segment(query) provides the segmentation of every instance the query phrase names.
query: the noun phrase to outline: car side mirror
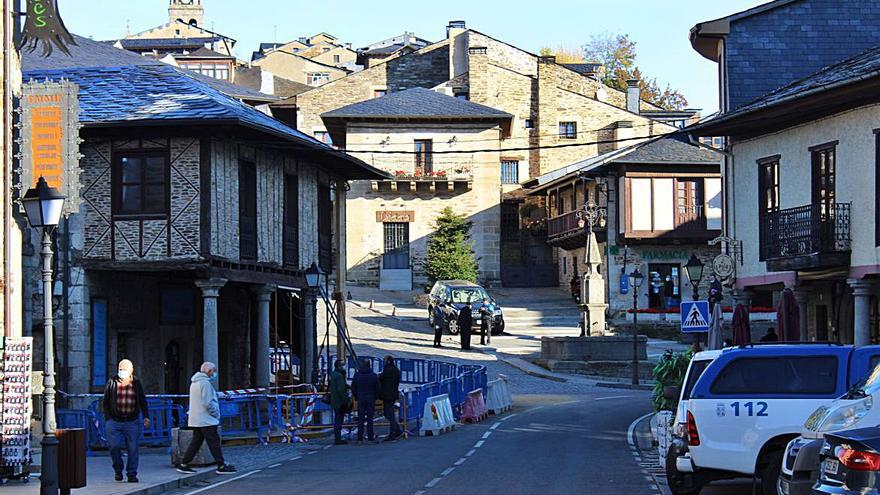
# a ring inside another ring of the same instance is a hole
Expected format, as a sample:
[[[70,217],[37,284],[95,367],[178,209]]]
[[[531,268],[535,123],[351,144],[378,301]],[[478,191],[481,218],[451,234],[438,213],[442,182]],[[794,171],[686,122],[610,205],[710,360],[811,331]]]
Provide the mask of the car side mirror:
[[[676,400],[680,397],[681,391],[681,387],[672,385],[670,386],[663,386],[663,397],[668,400]]]

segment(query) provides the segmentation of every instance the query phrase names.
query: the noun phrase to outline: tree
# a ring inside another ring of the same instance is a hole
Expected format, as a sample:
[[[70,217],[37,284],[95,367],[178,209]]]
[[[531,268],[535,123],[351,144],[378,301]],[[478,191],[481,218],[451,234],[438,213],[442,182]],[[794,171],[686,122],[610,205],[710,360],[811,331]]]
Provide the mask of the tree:
[[[618,35],[604,34],[602,35],[593,35],[588,43],[584,45],[583,51],[586,58],[603,64],[605,71],[600,80],[608,86],[625,92],[627,88],[627,80],[634,79],[639,80],[640,95],[642,99],[665,109],[679,110],[685,108],[688,103],[686,98],[678,91],[667,84],[663,89],[655,78],[651,78],[643,74],[636,64],[636,43],[630,39],[628,35]]]
[[[558,45],[555,49],[545,46],[540,49],[540,56],[555,56],[556,62],[561,64],[574,63],[581,63],[585,62],[583,50],[577,47]]]
[[[478,269],[477,261],[470,236],[472,222],[466,220],[465,216],[454,213],[450,207],[446,207],[435,220],[434,233],[430,235],[427,248],[426,273],[431,284],[439,280],[461,279],[476,282]]]

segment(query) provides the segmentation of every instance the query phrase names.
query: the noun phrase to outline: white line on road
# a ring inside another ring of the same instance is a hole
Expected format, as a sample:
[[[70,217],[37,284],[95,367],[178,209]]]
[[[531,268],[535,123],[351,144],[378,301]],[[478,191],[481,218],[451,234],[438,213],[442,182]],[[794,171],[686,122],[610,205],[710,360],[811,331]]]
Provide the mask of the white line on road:
[[[332,447],[332,445],[327,445],[323,447],[323,450],[326,450]]]
[[[293,457],[289,460],[291,461],[295,461],[298,460],[302,458],[302,456],[298,456],[300,455]]]
[[[278,463],[268,466],[268,469],[273,469],[278,467],[281,466],[281,463]]]
[[[631,449],[636,449],[636,444],[634,438],[634,431],[638,423],[644,419],[648,417],[654,415],[653,411],[652,413],[648,413],[634,420],[629,426],[627,432],[627,440],[629,445]]]
[[[305,454],[309,455],[319,453],[316,451],[310,451]]]
[[[426,492],[423,490],[419,490],[414,493],[414,495],[424,495]]]
[[[499,427],[501,423],[499,422],[497,422],[491,426],[490,429],[490,430],[494,430]]]
[[[503,418],[499,419],[499,421],[505,421],[513,417],[518,415],[518,413],[512,413],[514,414],[510,414],[510,415]]]
[[[628,398],[634,397],[632,396],[611,396],[607,397],[601,397],[593,399],[596,401],[607,400],[617,399]]]
[[[217,487],[218,486],[238,480],[247,477],[256,473],[260,472],[262,470],[255,470],[245,474],[216,483],[209,486],[198,489],[188,493],[185,495],[194,495]]]
[[[475,449],[471,449],[464,455],[467,457],[469,457],[473,455],[476,451]]]
[[[441,473],[441,476],[447,476],[456,468],[452,467],[450,467],[446,469]]]
[[[479,448],[484,444],[484,440],[479,440],[474,446],[475,450],[477,448]]]
[[[434,478],[425,485],[426,488],[431,488],[441,481],[441,478]]]
[[[486,439],[490,436],[492,432],[491,431],[487,431],[482,437],[482,439]]]
[[[464,463],[467,459],[466,457],[463,457],[459,459],[454,463],[455,466],[459,466]]]

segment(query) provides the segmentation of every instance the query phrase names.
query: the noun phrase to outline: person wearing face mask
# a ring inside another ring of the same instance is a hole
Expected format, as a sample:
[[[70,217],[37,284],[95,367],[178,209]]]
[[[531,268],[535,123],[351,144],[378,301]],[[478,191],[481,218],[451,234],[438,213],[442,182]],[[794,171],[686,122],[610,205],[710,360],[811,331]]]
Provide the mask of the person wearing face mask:
[[[205,362],[201,365],[200,371],[192,375],[189,402],[188,425],[193,431],[192,440],[181,460],[181,464],[176,468],[178,472],[188,474],[197,472],[189,464],[201,448],[203,442],[207,441],[209,449],[217,464],[216,474],[231,474],[237,471],[235,467],[225,462],[221,447],[221,441],[218,429],[220,422],[220,412],[219,403],[213,383],[219,375],[215,363]]]
[[[134,483],[138,482],[137,474],[139,457],[138,452],[138,444],[141,431],[141,423],[146,429],[150,426],[147,401],[141,382],[133,373],[133,363],[126,358],[118,363],[118,374],[106,383],[102,403],[105,420],[105,428],[116,481],[123,481],[123,468],[125,468],[128,482]],[[127,465],[123,464],[122,452],[124,448],[127,454]]]

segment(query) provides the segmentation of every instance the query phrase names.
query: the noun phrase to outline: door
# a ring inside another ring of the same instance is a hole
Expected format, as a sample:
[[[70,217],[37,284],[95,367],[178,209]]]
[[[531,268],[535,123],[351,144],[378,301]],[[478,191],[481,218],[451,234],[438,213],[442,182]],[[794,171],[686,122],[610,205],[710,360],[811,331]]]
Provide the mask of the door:
[[[415,172],[416,176],[428,175],[433,171],[432,140],[414,140],[415,162]]]
[[[409,223],[403,222],[387,222],[382,224],[384,242],[382,260],[382,268],[380,276],[380,288],[384,290],[411,290],[412,282],[412,274],[410,264],[409,231]]]
[[[182,368],[180,343],[176,340],[173,340],[167,344],[165,351],[164,369],[165,375],[165,393],[170,394],[177,394],[181,393],[180,381]]]
[[[812,252],[820,252],[834,247],[833,237],[834,231],[834,216],[836,197],[836,151],[834,145],[830,145],[812,149],[812,245]]]
[[[242,161],[239,171],[239,188],[240,192],[239,213],[240,245],[240,259],[247,261],[257,261],[257,222],[256,171],[254,163]]]
[[[298,178],[294,175],[285,175],[284,192],[283,246],[283,261],[285,266],[293,268],[299,268],[299,233],[298,186]]]
[[[649,275],[646,281],[649,288],[649,308],[656,309],[667,309],[679,306],[681,299],[681,270],[679,264],[649,264]]]
[[[816,341],[828,341],[829,337],[828,330],[828,309],[826,305],[815,305],[815,312]]]
[[[676,227],[685,230],[693,231],[705,229],[705,219],[703,213],[703,179],[678,179],[676,182]]]

